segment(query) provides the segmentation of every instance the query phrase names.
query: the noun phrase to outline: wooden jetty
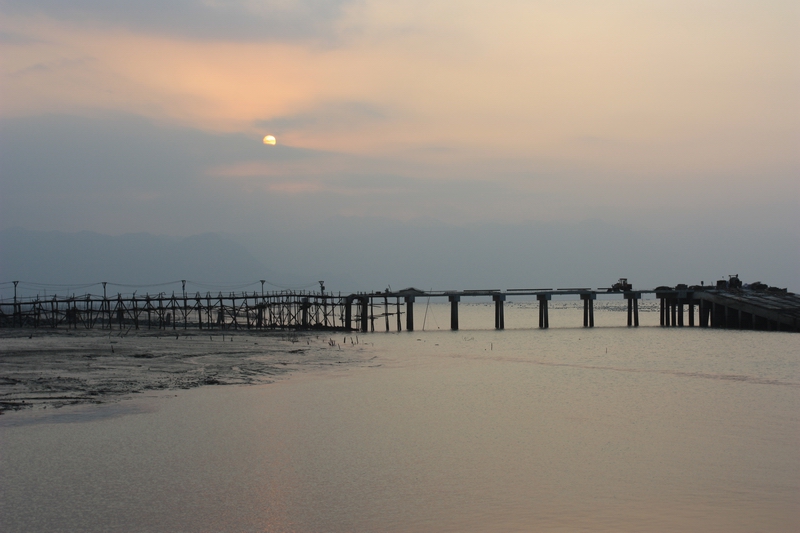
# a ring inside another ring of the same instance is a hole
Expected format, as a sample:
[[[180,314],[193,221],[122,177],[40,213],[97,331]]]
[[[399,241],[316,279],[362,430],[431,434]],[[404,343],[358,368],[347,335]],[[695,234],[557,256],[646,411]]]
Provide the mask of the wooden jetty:
[[[87,329],[189,329],[327,329],[332,330],[351,329],[342,322],[345,297],[321,293],[283,291],[270,293],[231,293],[180,295],[159,293],[155,295],[106,297],[88,294],[82,296],[16,299],[12,302],[0,301],[0,327],[17,327]]]
[[[459,302],[471,298],[490,298],[494,303],[494,328],[505,329],[505,302],[510,298],[536,299],[538,303],[538,328],[550,328],[548,303],[554,299],[576,298],[583,302],[583,327],[594,328],[594,302],[599,296],[622,299],[627,302],[627,327],[639,327],[639,302],[645,294],[654,294],[660,301],[660,324],[664,327],[698,326],[703,327],[800,332],[800,297],[784,290],[768,289],[757,290],[702,287],[661,287],[649,290],[631,290],[628,284],[621,289],[566,288],[442,291],[422,291],[417,289],[336,295],[323,292],[299,291],[220,293],[171,294],[99,296],[88,294],[82,296],[17,298],[0,301],[0,327],[142,330],[146,329],[255,330],[305,330],[376,331],[376,322],[382,319],[385,331],[415,331],[414,305],[417,299],[446,299],[450,304],[450,329],[459,330]]]

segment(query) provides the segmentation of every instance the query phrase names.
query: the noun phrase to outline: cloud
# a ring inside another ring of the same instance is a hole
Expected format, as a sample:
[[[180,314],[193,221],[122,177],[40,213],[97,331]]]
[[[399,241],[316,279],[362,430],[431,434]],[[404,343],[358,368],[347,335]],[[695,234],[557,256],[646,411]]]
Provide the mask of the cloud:
[[[3,13],[15,15],[41,15],[81,25],[109,25],[127,28],[133,31],[201,40],[252,41],[300,40],[330,41],[335,35],[334,27],[348,1],[344,0],[169,0],[141,0],[134,2],[123,0],[5,0],[2,6]]]
[[[256,121],[257,126],[276,133],[311,131],[319,132],[323,130],[333,134],[388,120],[389,111],[383,107],[366,102],[352,101],[345,102],[324,102],[298,113]]]
[[[41,43],[41,39],[36,39],[26,35],[12,31],[0,31],[0,45],[10,44],[11,45],[27,45]]]

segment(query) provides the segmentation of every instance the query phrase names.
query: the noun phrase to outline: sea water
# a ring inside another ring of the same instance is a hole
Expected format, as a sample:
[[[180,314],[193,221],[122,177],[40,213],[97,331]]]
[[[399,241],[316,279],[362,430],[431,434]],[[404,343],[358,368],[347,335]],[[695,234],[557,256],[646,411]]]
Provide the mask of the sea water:
[[[413,531],[525,531],[800,532],[800,334],[658,327],[658,314],[651,302],[643,305],[640,328],[627,328],[624,308],[617,302],[597,304],[594,329],[582,329],[582,309],[573,303],[552,304],[549,330],[538,330],[536,302],[505,305],[506,331],[494,331],[492,303],[461,304],[460,331],[449,331],[449,305],[417,305],[417,332],[331,335],[335,350],[361,355],[362,364],[337,366],[262,386],[204,388],[129,399],[112,405],[60,409],[53,414],[11,413],[0,420],[0,523],[2,531],[249,531],[280,532]]]

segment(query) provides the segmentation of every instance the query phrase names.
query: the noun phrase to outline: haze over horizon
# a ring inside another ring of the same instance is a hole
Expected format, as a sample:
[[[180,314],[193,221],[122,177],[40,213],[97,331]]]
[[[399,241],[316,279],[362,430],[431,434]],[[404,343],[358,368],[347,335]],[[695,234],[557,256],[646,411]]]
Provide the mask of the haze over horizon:
[[[288,278],[327,275],[344,289],[367,290],[402,283],[444,287],[545,282],[610,283],[612,274],[679,282],[737,273],[800,290],[800,5],[789,1],[557,2],[387,2],[383,0],[252,0],[160,2],[5,0],[0,13],[0,230],[91,232],[118,237],[139,233],[181,238],[216,233],[239,243],[262,266]],[[7,255],[43,256],[22,243],[3,250],[2,282],[24,267]],[[142,251],[144,263],[155,261],[162,242]],[[267,134],[277,137],[275,147],[261,143]],[[32,236],[28,246],[44,246]]]

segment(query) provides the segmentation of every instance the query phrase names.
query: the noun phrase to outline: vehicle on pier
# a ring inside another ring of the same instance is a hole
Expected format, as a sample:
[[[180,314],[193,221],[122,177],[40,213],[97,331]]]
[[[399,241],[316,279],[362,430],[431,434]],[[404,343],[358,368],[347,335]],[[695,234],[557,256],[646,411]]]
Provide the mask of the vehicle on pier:
[[[613,285],[607,292],[617,292],[632,291],[632,284],[628,283],[627,278],[619,278],[618,282]]]

